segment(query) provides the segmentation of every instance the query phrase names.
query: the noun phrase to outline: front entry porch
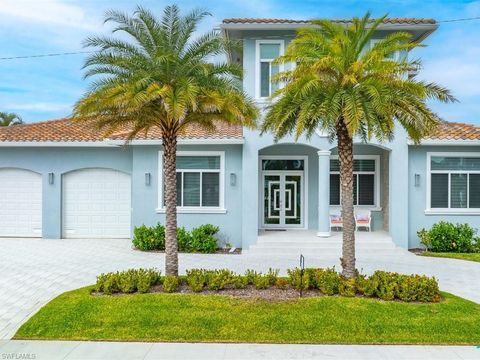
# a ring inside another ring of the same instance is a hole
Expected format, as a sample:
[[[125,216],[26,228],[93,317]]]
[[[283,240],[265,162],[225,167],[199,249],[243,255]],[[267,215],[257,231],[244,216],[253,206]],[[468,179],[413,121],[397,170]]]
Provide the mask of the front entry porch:
[[[258,230],[287,230],[300,229],[314,231],[317,236],[335,241],[336,235],[332,230],[331,219],[339,219],[335,226],[341,229],[341,193],[338,156],[335,147],[325,151],[307,144],[276,144],[260,150],[258,154]],[[354,176],[353,181],[354,203],[358,224],[363,223],[363,227],[374,231],[383,230],[388,232],[389,210],[389,151],[370,144],[354,145]]]
[[[342,232],[332,232],[330,237],[326,238],[318,238],[316,230],[289,230],[280,231],[259,230],[258,235],[257,243],[245,251],[250,255],[255,255],[290,256],[297,255],[329,257],[337,258],[341,256],[342,242]],[[398,256],[400,251],[403,254],[409,251],[398,247],[394,244],[390,235],[384,230],[370,232],[360,231],[355,232],[356,240],[356,256],[366,257],[385,256]]]

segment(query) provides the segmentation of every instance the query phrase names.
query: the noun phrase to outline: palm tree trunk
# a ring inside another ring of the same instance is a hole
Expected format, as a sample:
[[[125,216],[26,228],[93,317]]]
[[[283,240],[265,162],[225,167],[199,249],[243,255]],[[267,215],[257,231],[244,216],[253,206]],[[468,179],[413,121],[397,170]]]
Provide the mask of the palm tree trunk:
[[[346,126],[342,118],[338,120],[336,127],[337,129],[338,152],[340,169],[340,179],[342,195],[343,238],[341,263],[343,270],[342,275],[347,278],[353,278],[355,275],[355,226],[353,198],[353,166],[354,162],[353,153],[353,141],[349,134]]]
[[[165,271],[166,275],[178,276],[178,248],[176,232],[177,230],[177,206],[176,201],[177,197],[176,192],[176,158],[177,138],[176,134],[164,134],[162,138],[164,150],[164,156],[165,198],[166,213],[165,230]]]

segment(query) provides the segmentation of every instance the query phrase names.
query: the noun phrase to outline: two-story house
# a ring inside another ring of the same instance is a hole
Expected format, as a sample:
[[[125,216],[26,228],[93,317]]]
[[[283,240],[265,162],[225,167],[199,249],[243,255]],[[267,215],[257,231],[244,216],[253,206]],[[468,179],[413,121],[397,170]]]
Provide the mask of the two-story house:
[[[143,224],[151,225],[164,221],[162,170],[162,148],[159,133],[152,132],[124,146],[125,134],[119,133],[107,138],[85,126],[65,119],[0,128],[0,237],[85,238],[130,238],[133,227]],[[259,236],[265,230],[284,230],[293,234],[304,231],[320,243],[332,235],[330,215],[340,209],[339,167],[335,143],[319,132],[310,139],[300,138],[297,142],[288,137],[275,144],[272,136],[239,127],[218,124],[215,132],[210,133],[191,127],[179,140],[177,169],[179,225],[188,228],[206,223],[218,224],[223,239],[232,245],[253,250]],[[397,127],[395,139],[387,143],[357,141],[354,146],[354,193],[355,209],[371,214],[371,230],[388,234],[396,245],[405,248],[419,247],[416,231],[440,220],[469,223],[480,228],[480,126],[460,123],[445,123],[436,133],[418,145],[412,145],[401,127]],[[271,62],[283,52],[299,27],[309,26],[306,21],[274,19],[226,19],[220,26],[223,36],[243,41],[243,51],[231,53],[229,60],[243,64],[245,72],[243,87],[262,107],[277,85],[271,81],[272,76],[283,69]],[[392,18],[384,21],[374,37],[379,38],[398,30],[411,32],[415,41],[424,41],[439,25],[432,19]]]

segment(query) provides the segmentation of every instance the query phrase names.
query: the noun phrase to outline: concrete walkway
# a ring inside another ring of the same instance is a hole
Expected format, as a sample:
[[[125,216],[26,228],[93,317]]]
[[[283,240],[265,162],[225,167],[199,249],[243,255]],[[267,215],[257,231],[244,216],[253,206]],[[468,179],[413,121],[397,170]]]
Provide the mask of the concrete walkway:
[[[53,298],[64,292],[94,283],[97,275],[103,272],[113,271],[135,267],[156,267],[163,270],[164,264],[164,255],[160,253],[144,253],[131,249],[130,240],[84,240],[0,239],[1,244],[0,259],[0,339],[10,339],[22,323]],[[404,251],[398,251],[394,257],[373,252],[358,257],[357,267],[367,274],[377,269],[396,271],[408,274],[417,273],[438,277],[441,289],[480,303],[480,263],[449,259],[419,257]],[[241,273],[250,268],[259,271],[265,271],[270,267],[280,269],[283,275],[287,269],[298,265],[298,256],[248,255],[220,255],[180,254],[180,270],[183,274],[188,268],[228,268]],[[310,267],[325,267],[334,265],[340,269],[338,256],[325,256],[305,254],[305,266]]]
[[[397,360],[418,359],[453,360],[480,359],[480,348],[464,346],[395,346],[383,345],[379,346],[361,345],[280,345],[258,344],[202,344],[180,343],[135,343],[48,341],[5,341],[0,343],[0,359],[73,360],[116,359],[141,360],[166,359],[225,360],[239,360],[270,359],[274,360],[293,359],[331,359],[366,360],[379,359],[386,360],[393,359]]]

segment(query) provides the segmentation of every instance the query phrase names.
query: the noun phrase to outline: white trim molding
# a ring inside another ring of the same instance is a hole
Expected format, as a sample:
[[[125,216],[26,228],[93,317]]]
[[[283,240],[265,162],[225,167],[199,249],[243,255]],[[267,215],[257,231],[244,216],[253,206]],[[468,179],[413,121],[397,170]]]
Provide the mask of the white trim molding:
[[[467,208],[450,208],[451,198],[450,174],[480,174],[480,170],[433,170],[433,173],[440,174],[448,174],[448,208],[431,208],[431,177],[432,173],[431,166],[431,161],[432,157],[457,157],[461,158],[470,157],[480,158],[480,152],[426,152],[426,193],[425,215],[480,215],[480,208],[469,208],[469,183],[467,180]]]
[[[279,55],[283,55],[285,47],[285,40],[281,39],[269,39],[267,40],[264,39],[260,40],[255,40],[255,77],[254,81],[255,85],[255,99],[260,102],[268,102],[269,97],[262,97],[261,94],[260,64],[261,59],[260,56],[260,44],[276,44],[280,45]],[[279,64],[279,72],[283,72],[284,68],[283,64]],[[263,59],[272,61],[273,59]]]
[[[200,157],[205,156],[220,156],[220,169],[215,171],[209,170],[208,172],[219,172],[219,207],[197,206],[184,206],[186,207],[177,206],[177,213],[199,213],[222,214],[227,212],[225,205],[225,151],[177,151],[177,157],[184,156],[196,156]],[[158,205],[156,211],[158,213],[165,213],[165,208],[163,205],[163,198],[164,194],[163,187],[163,151],[159,151],[158,160]],[[193,168],[191,171],[196,172]]]

